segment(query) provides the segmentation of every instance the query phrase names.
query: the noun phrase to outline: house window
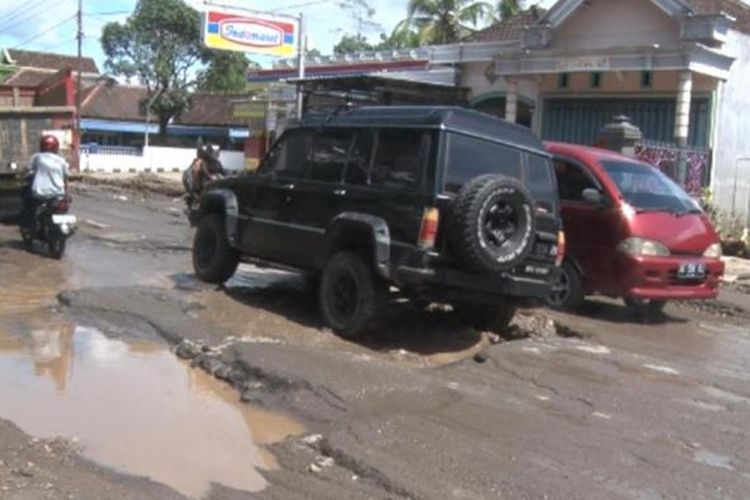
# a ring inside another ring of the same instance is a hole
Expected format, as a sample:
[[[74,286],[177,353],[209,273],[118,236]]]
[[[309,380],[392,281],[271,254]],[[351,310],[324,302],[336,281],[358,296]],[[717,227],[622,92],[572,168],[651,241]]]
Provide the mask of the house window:
[[[560,73],[558,76],[558,87],[561,88],[568,88],[569,86],[569,74],[567,73]]]
[[[590,74],[590,87],[593,88],[600,88],[601,86],[602,78],[602,74],[599,72],[595,72]]]
[[[652,85],[652,72],[650,71],[643,71],[641,74],[641,87],[651,87]]]

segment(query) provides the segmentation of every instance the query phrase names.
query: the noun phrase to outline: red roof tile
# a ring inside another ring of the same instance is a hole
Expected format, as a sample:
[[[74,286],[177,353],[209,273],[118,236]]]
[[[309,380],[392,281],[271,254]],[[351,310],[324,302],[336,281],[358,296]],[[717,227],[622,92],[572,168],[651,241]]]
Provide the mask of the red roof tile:
[[[496,23],[467,37],[464,41],[469,42],[481,42],[518,40],[524,28],[533,24],[541,18],[546,11],[540,8],[533,7],[511,18]]]
[[[16,65],[27,67],[59,70],[69,68],[77,70],[77,56],[13,49],[8,49],[7,53]],[[85,73],[99,73],[98,68],[93,58],[87,57],[81,58],[81,70]]]

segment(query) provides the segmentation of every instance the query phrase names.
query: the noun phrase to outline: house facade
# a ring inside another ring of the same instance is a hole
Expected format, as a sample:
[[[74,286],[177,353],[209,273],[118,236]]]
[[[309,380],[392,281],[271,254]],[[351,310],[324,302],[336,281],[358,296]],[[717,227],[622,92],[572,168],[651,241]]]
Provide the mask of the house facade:
[[[467,89],[469,106],[532,128],[544,139],[594,145],[598,130],[618,115],[625,114],[643,131],[646,144],[669,143],[663,149],[645,152],[653,163],[674,163],[676,148],[689,148],[688,165],[692,183],[710,184],[722,209],[747,217],[750,212],[750,115],[750,94],[744,88],[750,80],[750,8],[739,0],[560,0],[547,11],[535,8],[479,32],[460,44],[397,51],[350,54],[333,58],[308,58],[308,78],[323,75],[330,79],[332,69],[382,78],[403,79]],[[292,62],[281,62],[266,76],[293,75]],[[367,65],[376,65],[377,71],[366,70]]]

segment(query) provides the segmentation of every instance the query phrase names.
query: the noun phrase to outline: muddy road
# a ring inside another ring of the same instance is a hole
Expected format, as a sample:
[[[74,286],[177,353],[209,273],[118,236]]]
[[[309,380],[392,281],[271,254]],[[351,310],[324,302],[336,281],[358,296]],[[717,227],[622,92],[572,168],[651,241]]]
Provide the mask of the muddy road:
[[[191,233],[184,221],[179,200],[98,186],[78,186],[73,210],[83,222],[60,263],[22,249],[15,228],[0,225],[0,499],[261,498],[277,499],[380,498],[746,498],[750,487],[750,333],[747,297],[738,286],[726,292],[723,303],[668,306],[666,317],[656,322],[632,319],[616,301],[592,301],[580,316],[531,309],[521,311],[508,338],[497,338],[461,327],[448,309],[415,310],[407,303],[394,302],[372,335],[355,343],[340,339],[321,325],[314,296],[300,276],[243,265],[225,288],[203,285],[192,277],[189,249]]]

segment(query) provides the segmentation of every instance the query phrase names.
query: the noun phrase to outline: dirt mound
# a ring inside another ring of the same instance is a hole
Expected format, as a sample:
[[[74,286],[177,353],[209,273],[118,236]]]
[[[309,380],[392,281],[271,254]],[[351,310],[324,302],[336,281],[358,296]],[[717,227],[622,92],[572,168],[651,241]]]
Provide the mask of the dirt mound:
[[[136,175],[119,177],[113,177],[101,175],[91,174],[82,175],[74,179],[74,181],[93,185],[102,185],[113,186],[134,191],[160,194],[172,197],[178,197],[184,195],[184,189],[180,180],[167,178],[151,173],[140,173]]]

